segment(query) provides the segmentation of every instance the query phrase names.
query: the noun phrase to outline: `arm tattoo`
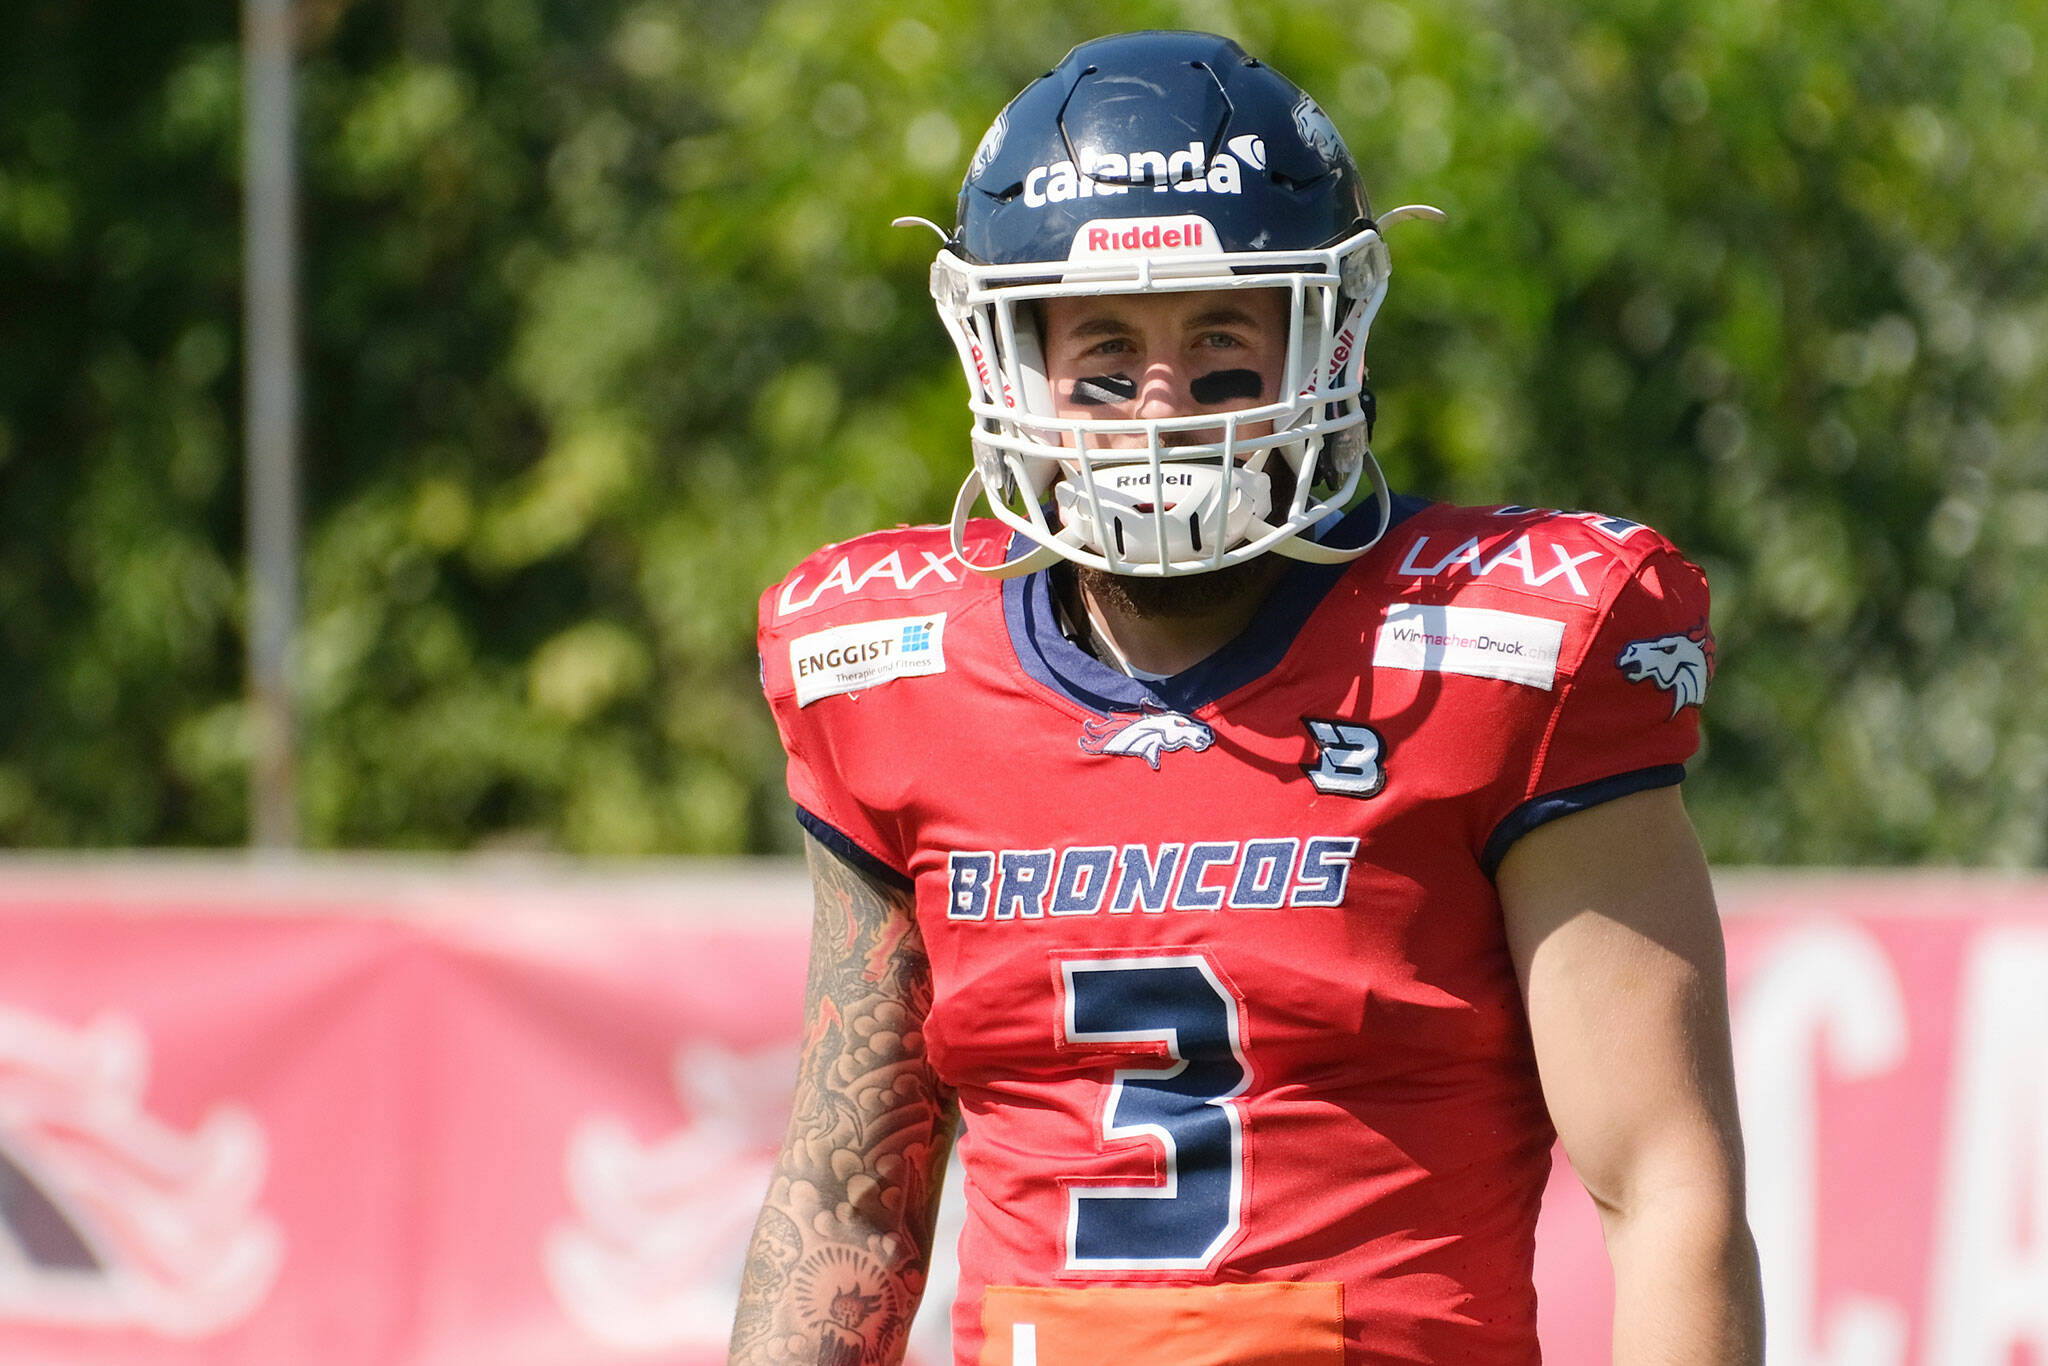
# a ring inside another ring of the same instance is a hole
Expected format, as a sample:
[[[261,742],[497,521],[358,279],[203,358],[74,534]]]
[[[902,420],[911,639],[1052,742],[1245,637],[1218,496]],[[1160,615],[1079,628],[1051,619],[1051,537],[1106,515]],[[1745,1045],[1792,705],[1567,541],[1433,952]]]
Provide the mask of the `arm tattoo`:
[[[954,1099],[927,1062],[922,1030],[932,999],[932,973],[909,892],[881,884],[807,839],[816,904],[808,978],[805,1032],[792,1120],[746,1263],[729,1360],[737,1366],[891,1366],[901,1360],[911,1319],[924,1287],[940,1187],[957,1117]]]

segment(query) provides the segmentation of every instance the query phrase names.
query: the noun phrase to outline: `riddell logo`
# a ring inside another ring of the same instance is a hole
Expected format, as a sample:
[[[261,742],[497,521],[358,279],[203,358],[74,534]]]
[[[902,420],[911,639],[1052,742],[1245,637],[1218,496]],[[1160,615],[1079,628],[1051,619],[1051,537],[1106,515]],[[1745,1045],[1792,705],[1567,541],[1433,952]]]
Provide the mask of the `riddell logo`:
[[[980,344],[970,342],[970,349],[977,376],[985,393],[993,397],[997,392],[997,382]],[[1000,387],[1003,406],[1013,408],[1017,406],[1014,391],[1005,379]]]
[[[1346,366],[1352,357],[1357,340],[1357,329],[1355,323],[1348,323],[1339,334],[1331,355],[1327,378],[1323,383],[1333,389],[1343,377]],[[1313,377],[1300,389],[1299,394],[1304,397],[1315,394],[1318,389],[1318,382]]]
[[[1330,378],[1334,382],[1343,372],[1344,367],[1351,357],[1356,338],[1356,326],[1348,324],[1340,333],[1331,357]]]
[[[1202,248],[1205,244],[1204,220],[1190,219],[1174,227],[1155,222],[1148,226],[1131,226],[1120,231],[1110,226],[1091,225],[1085,229],[1085,249],[1091,252]]]
[[[1156,484],[1153,476],[1149,471],[1138,474],[1122,474],[1113,476],[1110,481],[1112,487],[1118,490],[1151,490]],[[1194,483],[1193,475],[1186,472],[1172,472],[1163,470],[1156,479],[1157,486],[1164,488],[1192,488]]]
[[[1211,160],[1201,142],[1190,142],[1186,148],[1169,153],[1155,150],[1116,152],[1083,149],[1078,163],[1068,160],[1033,167],[1024,178],[1023,194],[1026,205],[1037,208],[1078,198],[1122,194],[1133,188],[1150,188],[1154,191],[1201,192],[1236,195],[1242,191],[1241,154],[1257,169],[1263,164],[1264,146],[1255,138],[1239,137],[1231,141],[1233,152],[1220,152]]]
[[[1089,220],[1075,230],[1068,259],[1078,264],[1092,264],[1136,256],[1184,255],[1198,257],[1215,252],[1217,237],[1214,227],[1200,215]]]

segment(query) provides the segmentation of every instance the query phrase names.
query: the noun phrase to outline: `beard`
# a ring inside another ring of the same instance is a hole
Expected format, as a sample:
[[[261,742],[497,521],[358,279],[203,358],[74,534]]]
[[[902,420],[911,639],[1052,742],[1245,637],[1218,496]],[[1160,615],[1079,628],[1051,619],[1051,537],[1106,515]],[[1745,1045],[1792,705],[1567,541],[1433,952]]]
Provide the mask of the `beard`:
[[[1091,596],[1113,610],[1134,616],[1171,619],[1193,619],[1264,598],[1285,571],[1285,564],[1268,555],[1209,572],[1165,577],[1121,575],[1083,565],[1068,565]]]

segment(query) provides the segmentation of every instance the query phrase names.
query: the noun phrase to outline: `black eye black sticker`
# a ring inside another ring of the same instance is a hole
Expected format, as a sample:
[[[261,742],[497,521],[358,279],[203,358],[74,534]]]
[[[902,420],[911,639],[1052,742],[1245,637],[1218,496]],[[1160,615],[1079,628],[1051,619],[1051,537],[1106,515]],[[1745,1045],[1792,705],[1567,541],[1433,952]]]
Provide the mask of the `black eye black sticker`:
[[[1256,371],[1249,369],[1231,369],[1218,371],[1192,379],[1189,385],[1190,396],[1199,404],[1212,405],[1236,399],[1261,399],[1265,391],[1264,381]]]
[[[1080,378],[1074,382],[1069,400],[1076,405],[1098,406],[1133,401],[1137,395],[1137,383],[1131,376],[1120,373]]]

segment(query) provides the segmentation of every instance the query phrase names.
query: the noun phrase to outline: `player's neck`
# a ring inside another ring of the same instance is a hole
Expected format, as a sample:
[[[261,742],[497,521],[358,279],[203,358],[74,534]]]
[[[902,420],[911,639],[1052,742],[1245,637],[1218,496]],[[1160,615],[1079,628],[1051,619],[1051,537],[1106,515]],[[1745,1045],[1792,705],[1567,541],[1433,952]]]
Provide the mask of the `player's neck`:
[[[1055,572],[1055,587],[1086,648],[1114,668],[1170,677],[1205,660],[1250,625],[1287,566],[1276,557],[1266,556],[1219,572],[1162,579],[1124,577],[1086,568],[1061,566]]]

